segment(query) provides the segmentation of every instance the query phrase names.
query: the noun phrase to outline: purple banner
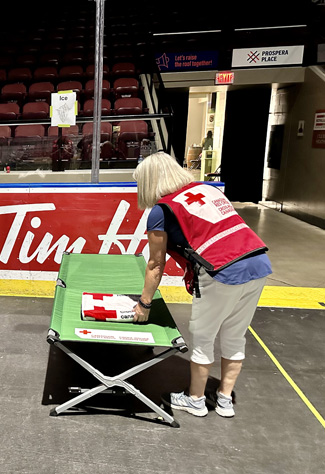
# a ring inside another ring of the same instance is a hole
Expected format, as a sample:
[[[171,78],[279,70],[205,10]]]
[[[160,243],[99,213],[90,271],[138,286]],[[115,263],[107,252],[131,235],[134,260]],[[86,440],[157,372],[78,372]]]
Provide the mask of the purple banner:
[[[156,53],[155,58],[160,72],[169,72],[195,70],[217,69],[218,61],[218,51],[201,51],[199,52],[180,52]]]

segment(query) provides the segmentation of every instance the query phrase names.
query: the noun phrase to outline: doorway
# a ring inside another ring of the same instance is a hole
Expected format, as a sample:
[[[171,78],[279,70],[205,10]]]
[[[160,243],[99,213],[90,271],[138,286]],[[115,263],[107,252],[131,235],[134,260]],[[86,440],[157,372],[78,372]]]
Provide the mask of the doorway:
[[[262,200],[263,176],[264,161],[268,119],[271,94],[271,85],[263,87],[251,87],[234,90],[228,90],[227,95],[222,153],[221,164],[221,179],[225,184],[225,192],[229,201],[250,202],[257,203]]]

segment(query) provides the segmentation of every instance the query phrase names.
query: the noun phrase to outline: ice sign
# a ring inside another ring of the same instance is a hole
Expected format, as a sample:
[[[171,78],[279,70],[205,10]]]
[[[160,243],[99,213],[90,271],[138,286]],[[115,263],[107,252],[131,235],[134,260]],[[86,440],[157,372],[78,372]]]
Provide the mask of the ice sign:
[[[57,93],[51,93],[51,106],[50,110],[51,120],[51,126],[65,127],[77,124],[76,123],[77,107],[76,92],[72,91],[61,91]]]

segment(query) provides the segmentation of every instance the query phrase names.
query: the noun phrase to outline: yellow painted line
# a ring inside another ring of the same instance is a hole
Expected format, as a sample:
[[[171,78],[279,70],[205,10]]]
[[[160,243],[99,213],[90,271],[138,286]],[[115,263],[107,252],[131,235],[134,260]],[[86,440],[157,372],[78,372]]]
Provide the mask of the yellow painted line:
[[[294,287],[266,286],[263,291],[257,306],[264,307],[298,308],[315,309],[325,309],[325,288]],[[190,295],[186,291],[184,287],[171,286],[167,287],[161,286],[160,290],[166,302],[173,303],[191,303],[192,299]]]
[[[48,281],[26,280],[20,280],[0,279],[0,296],[32,297],[49,297],[53,298],[55,289],[56,281]]]
[[[186,290],[184,286],[183,287],[173,286],[160,286],[159,288],[160,292],[166,303],[180,303],[191,304],[192,302],[192,297]]]
[[[324,288],[294,287],[266,286],[263,291],[258,304],[260,306],[288,308],[296,308],[319,309],[325,309],[325,290]],[[323,307],[321,303],[324,303]]]
[[[324,419],[309,400],[293,380],[276,358],[253,329],[249,325],[249,330],[276,366],[287,381],[306,405],[323,427],[325,429],[325,421]]]
[[[325,309],[325,288],[293,287],[266,286],[263,291],[259,301],[258,306],[263,307],[275,307],[288,308]],[[55,282],[51,281],[27,280],[18,280],[2,279],[0,282],[0,295],[15,296],[38,297],[54,297]],[[159,288],[164,299],[168,303],[180,303],[191,304],[192,298],[186,291],[184,286],[160,286]]]

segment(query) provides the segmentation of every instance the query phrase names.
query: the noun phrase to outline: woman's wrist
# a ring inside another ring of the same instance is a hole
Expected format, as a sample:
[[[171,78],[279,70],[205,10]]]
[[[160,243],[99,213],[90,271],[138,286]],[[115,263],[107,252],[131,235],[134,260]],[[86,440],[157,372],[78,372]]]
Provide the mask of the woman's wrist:
[[[140,298],[139,298],[138,302],[140,305],[141,306],[146,309],[150,309],[152,306],[152,302],[148,303],[149,302],[145,302]]]

